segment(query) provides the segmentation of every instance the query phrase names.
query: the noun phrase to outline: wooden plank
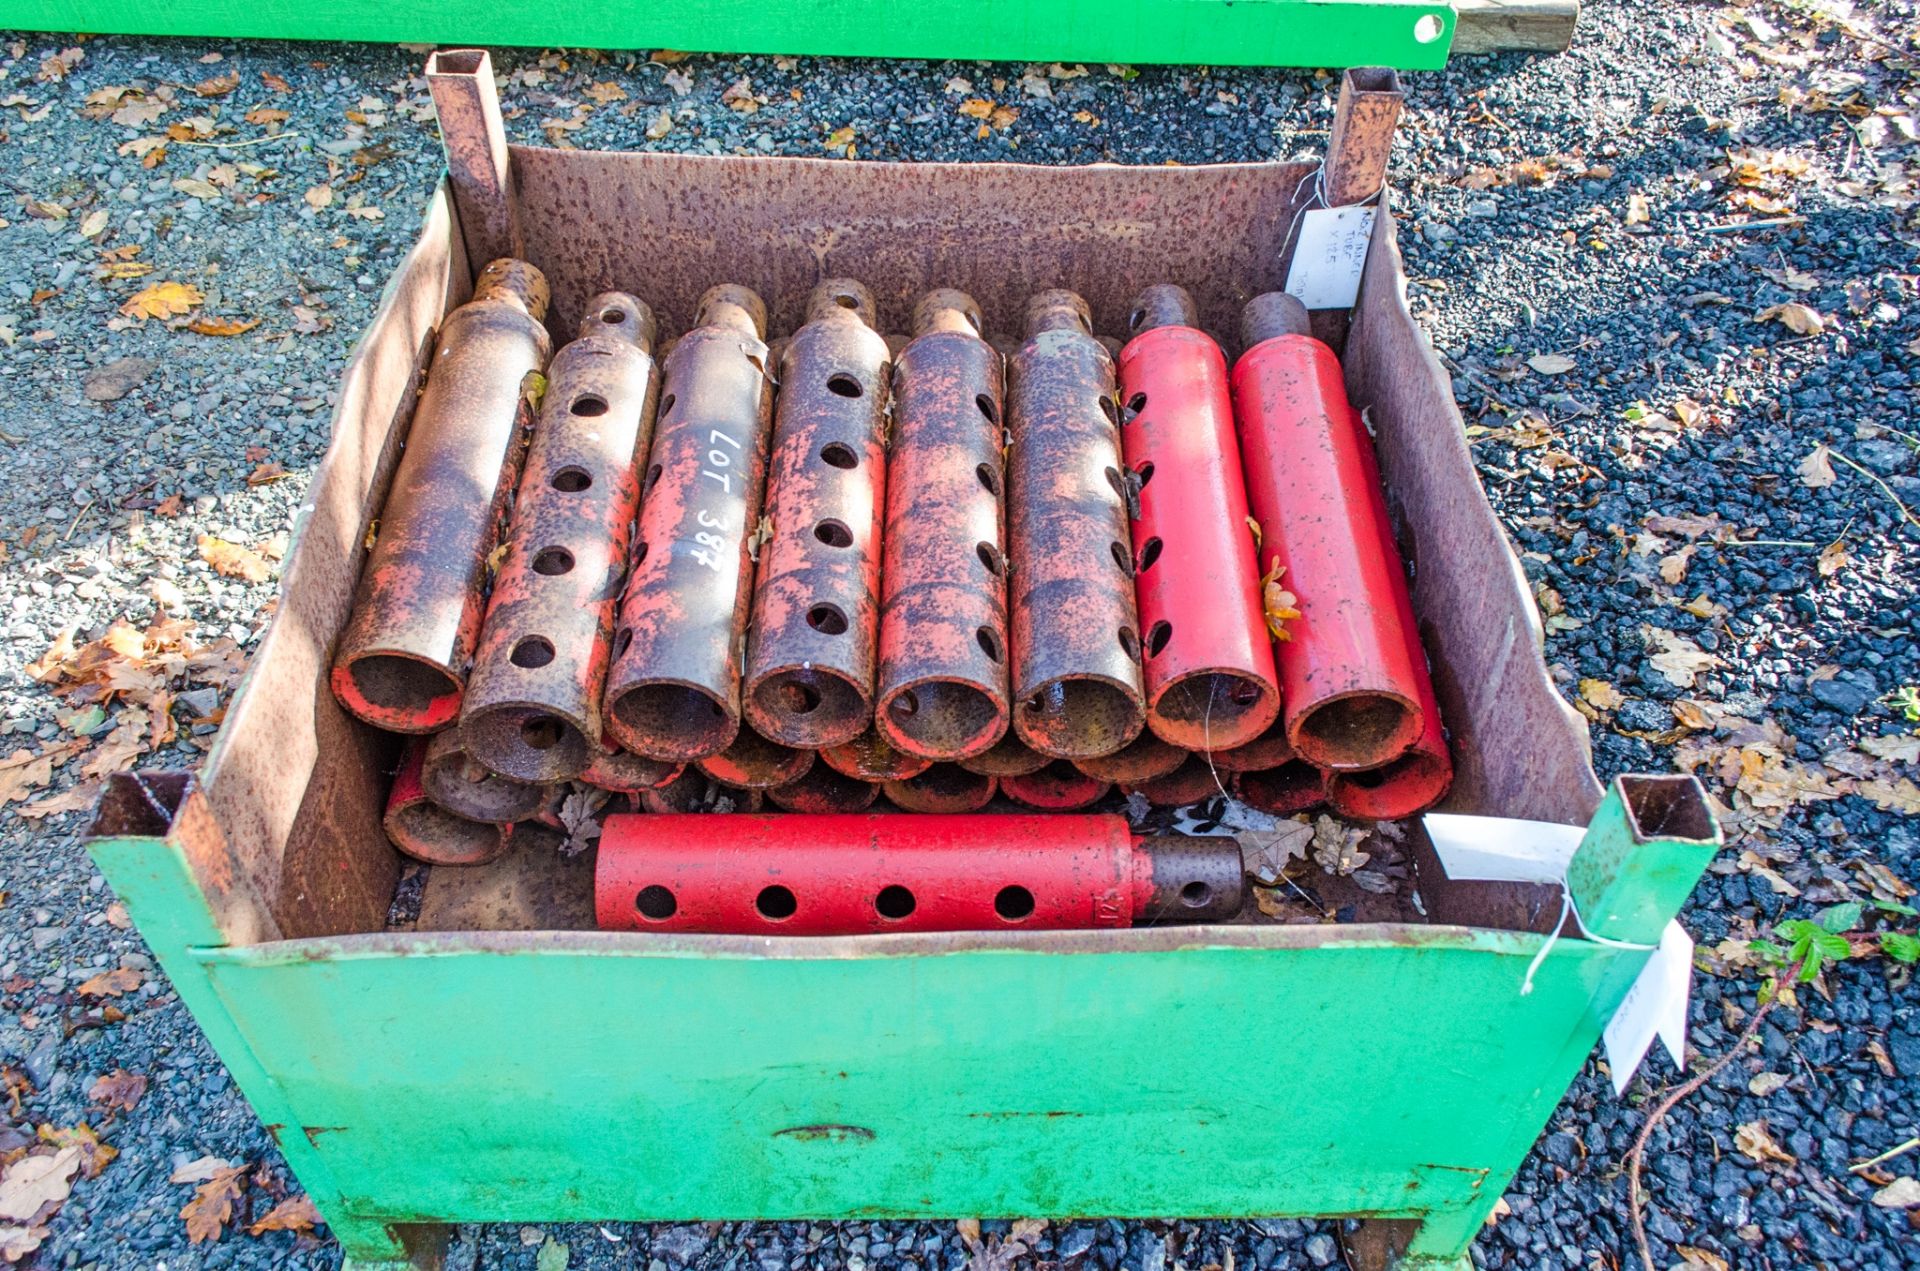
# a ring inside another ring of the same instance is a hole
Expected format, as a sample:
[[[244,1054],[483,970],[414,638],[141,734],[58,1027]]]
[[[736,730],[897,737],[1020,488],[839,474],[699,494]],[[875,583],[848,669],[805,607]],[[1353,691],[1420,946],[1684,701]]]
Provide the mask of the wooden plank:
[[[1454,0],[1456,24],[1451,50],[1453,54],[1479,54],[1508,51],[1559,52],[1569,47],[1574,35],[1580,11],[1580,0]]]

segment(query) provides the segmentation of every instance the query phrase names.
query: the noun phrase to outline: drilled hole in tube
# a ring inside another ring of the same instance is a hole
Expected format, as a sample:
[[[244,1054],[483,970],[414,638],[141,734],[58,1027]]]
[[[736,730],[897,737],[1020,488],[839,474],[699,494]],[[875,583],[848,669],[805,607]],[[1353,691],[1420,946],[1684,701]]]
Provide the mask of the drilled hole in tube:
[[[1129,329],[1137,332],[1145,320],[1146,314],[1144,308],[1136,308],[1129,316],[1128,323]]]
[[[667,887],[655,884],[641,889],[636,897],[635,907],[642,917],[650,921],[663,921],[672,917],[677,911],[677,900],[673,892]]]
[[[1123,650],[1131,660],[1138,662],[1141,657],[1141,647],[1138,635],[1131,628],[1121,627],[1118,633],[1118,638]]]
[[[1135,471],[1140,489],[1144,490],[1153,477],[1155,466],[1152,461],[1143,462]]]
[[[880,889],[873,906],[881,918],[891,921],[898,921],[909,917],[916,909],[916,900],[910,889],[899,885],[889,885]]]
[[[1186,884],[1181,888],[1179,895],[1181,902],[1191,908],[1199,908],[1208,904],[1213,896],[1213,890],[1207,883],[1195,880]]]
[[[1147,635],[1146,648],[1149,656],[1158,656],[1168,645],[1172,632],[1170,621],[1162,620],[1153,624]]]
[[[828,465],[838,469],[851,470],[857,466],[858,457],[851,448],[841,443],[835,442],[822,447],[819,458]]]
[[[1004,558],[998,548],[992,544],[983,541],[976,544],[976,555],[988,572],[996,576],[1002,575],[1004,568]]]
[[[609,325],[617,325],[625,320],[625,313],[617,308],[608,308],[601,313],[600,317],[602,322]]]
[[[658,407],[658,416],[663,419],[672,411],[677,401],[677,396],[673,394],[668,394]]]
[[[1101,410],[1111,424],[1118,425],[1118,412],[1112,397],[1103,394],[1097,399]]]
[[[827,387],[830,392],[843,398],[856,399],[863,395],[862,385],[853,376],[842,373],[831,376],[827,381]]]
[[[1127,409],[1131,414],[1136,416],[1145,410],[1148,400],[1147,395],[1143,392],[1136,392],[1128,399]]]
[[[818,541],[836,548],[846,548],[852,546],[853,537],[848,527],[838,520],[829,519],[819,522],[814,529],[814,535]]]
[[[513,665],[528,669],[544,667],[553,661],[556,649],[550,640],[540,636],[527,636],[513,646],[509,658]]]
[[[1105,476],[1108,483],[1115,493],[1125,502],[1127,494],[1120,472],[1115,467],[1109,466],[1105,470]]]
[[[781,710],[790,715],[802,715],[811,713],[819,707],[822,697],[818,690],[809,685],[788,680],[778,686],[777,694]]]
[[[811,628],[823,634],[832,635],[840,635],[847,632],[850,624],[845,614],[839,607],[829,604],[820,604],[809,609],[805,619]]]
[[[585,417],[597,417],[605,414],[609,409],[607,401],[603,397],[593,394],[583,394],[573,400],[569,408],[573,415]]]
[[[570,466],[555,472],[550,480],[551,487],[559,492],[573,493],[585,491],[592,485],[592,477],[585,469],[575,466]]]
[[[1019,885],[1009,885],[999,890],[995,897],[994,906],[996,914],[1004,920],[1014,922],[1023,920],[1033,913],[1035,905],[1034,897],[1028,889]]]
[[[558,546],[541,549],[533,558],[532,565],[535,572],[547,576],[559,576],[571,572],[575,564],[575,558],[569,550]]]
[[[982,463],[976,467],[976,476],[981,486],[996,498],[1000,495],[999,474],[990,464]]]
[[[521,724],[520,735],[522,741],[530,750],[541,751],[550,750],[559,744],[562,738],[564,726],[560,720],[548,715],[534,715]]]
[[[792,891],[784,886],[775,884],[763,888],[755,899],[755,907],[761,916],[771,921],[782,921],[793,916],[797,909],[797,901]]]
[[[1134,571],[1131,556],[1127,549],[1117,541],[1111,541],[1110,546],[1110,555],[1119,569],[1127,576],[1131,577]]]
[[[1146,572],[1159,558],[1163,549],[1163,541],[1157,536],[1148,539],[1141,549],[1138,567],[1140,572]]]
[[[646,542],[642,541],[636,544],[633,550],[629,568],[636,568],[647,559],[649,552],[649,546]]]
[[[990,424],[999,424],[998,409],[992,398],[985,394],[978,394],[975,399],[976,406],[980,413]]]
[[[999,637],[991,628],[983,626],[976,629],[976,641],[987,657],[996,664],[1002,661],[1003,654]]]
[[[919,706],[918,697],[910,690],[901,693],[892,699],[889,705],[889,710],[896,716],[902,719],[912,718],[918,712]]]
[[[629,628],[622,628],[617,634],[614,648],[613,657],[617,659],[625,654],[633,641],[633,630]]]
[[[645,484],[649,491],[658,483],[663,471],[662,465],[656,463],[651,466],[648,471]]]

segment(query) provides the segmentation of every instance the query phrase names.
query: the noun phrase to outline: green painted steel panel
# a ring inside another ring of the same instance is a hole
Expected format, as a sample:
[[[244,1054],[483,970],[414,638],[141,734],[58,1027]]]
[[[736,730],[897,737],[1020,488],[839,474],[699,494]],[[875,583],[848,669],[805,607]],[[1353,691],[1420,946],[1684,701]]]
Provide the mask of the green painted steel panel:
[[[1455,19],[1449,4],[1376,0],[917,0],[903,4],[877,0],[685,0],[672,4],[625,2],[555,6],[540,0],[433,0],[415,5],[379,0],[2,0],[0,26],[36,30],[504,45],[571,46],[905,58],[1316,66],[1387,65],[1402,69],[1434,69],[1446,64]]]

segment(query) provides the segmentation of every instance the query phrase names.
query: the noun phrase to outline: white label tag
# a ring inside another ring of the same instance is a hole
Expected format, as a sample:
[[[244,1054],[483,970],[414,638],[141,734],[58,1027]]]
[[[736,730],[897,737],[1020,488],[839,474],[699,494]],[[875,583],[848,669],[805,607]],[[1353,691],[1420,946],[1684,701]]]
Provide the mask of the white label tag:
[[[1584,827],[1509,818],[1430,813],[1423,818],[1423,825],[1449,878],[1458,880],[1499,881],[1562,885],[1568,866],[1586,831]]]
[[[1377,210],[1371,206],[1344,206],[1309,210],[1303,215],[1285,289],[1310,310],[1351,308],[1356,300]]]
[[[1685,1044],[1694,942],[1675,920],[1668,922],[1656,951],[1652,954],[1604,1030],[1602,1039],[1616,1096],[1622,1094],[1657,1036],[1680,1071],[1685,1072]]]

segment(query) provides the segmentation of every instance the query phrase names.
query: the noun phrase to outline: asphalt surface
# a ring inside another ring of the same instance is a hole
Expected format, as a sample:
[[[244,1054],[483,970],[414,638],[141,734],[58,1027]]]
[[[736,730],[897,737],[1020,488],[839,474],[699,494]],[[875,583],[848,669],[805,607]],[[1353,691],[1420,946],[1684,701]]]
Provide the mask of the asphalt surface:
[[[1643,1],[1592,6],[1568,55],[1457,60],[1447,72],[1415,75],[1392,171],[1417,313],[1452,368],[1483,479],[1542,603],[1549,665],[1590,713],[1600,774],[1688,768],[1726,804],[1729,846],[1683,916],[1700,945],[1691,1041],[1709,1059],[1727,1047],[1772,973],[1752,942],[1817,913],[1854,930],[1851,952],[1770,1014],[1755,1045],[1666,1121],[1648,1158],[1648,1221],[1659,1268],[1919,1267],[1913,1209],[1898,1203],[1920,1150],[1857,1168],[1920,1134],[1920,1033],[1909,969],[1890,956],[1920,871],[1915,765],[1920,325],[1914,6],[1674,5]],[[0,400],[0,755],[89,740],[0,811],[0,1054],[18,1102],[0,1152],[85,1123],[105,1142],[44,1228],[37,1266],[336,1266],[325,1236],[243,1230],[298,1187],[81,851],[81,813],[21,814],[81,781],[81,768],[194,763],[216,725],[221,677],[173,683],[174,739],[154,746],[21,671],[68,628],[84,643],[123,615],[144,626],[159,604],[197,624],[193,639],[251,646],[270,611],[276,555],[325,440],[332,386],[417,222],[439,166],[418,52],[398,48],[35,36],[0,41],[0,335],[9,390]],[[923,159],[1157,163],[1302,157],[1323,146],[1335,79],[1315,72],[1091,67],[1066,79],[1020,66],[589,54],[497,53],[514,140],[597,147]],[[970,1250],[952,1223],[462,1228],[452,1265],[598,1267],[931,1270],[965,1265]],[[1622,1100],[1590,1062],[1474,1248],[1478,1266],[1605,1269],[1634,1265],[1620,1167],[1652,1096],[1675,1076],[1655,1058]],[[1056,1224],[1026,1242],[1031,1260],[1078,1267],[1326,1266],[1334,1260],[1333,1223]],[[194,1243],[180,1214],[199,1184],[168,1179],[204,1158],[253,1165],[219,1240]],[[195,289],[174,318],[124,314],[142,290],[170,281]],[[261,582],[233,576],[205,558],[208,535],[257,553]],[[148,1079],[130,1111],[105,1107],[95,1082],[117,1070]],[[119,969],[134,986],[109,995],[95,978]]]

